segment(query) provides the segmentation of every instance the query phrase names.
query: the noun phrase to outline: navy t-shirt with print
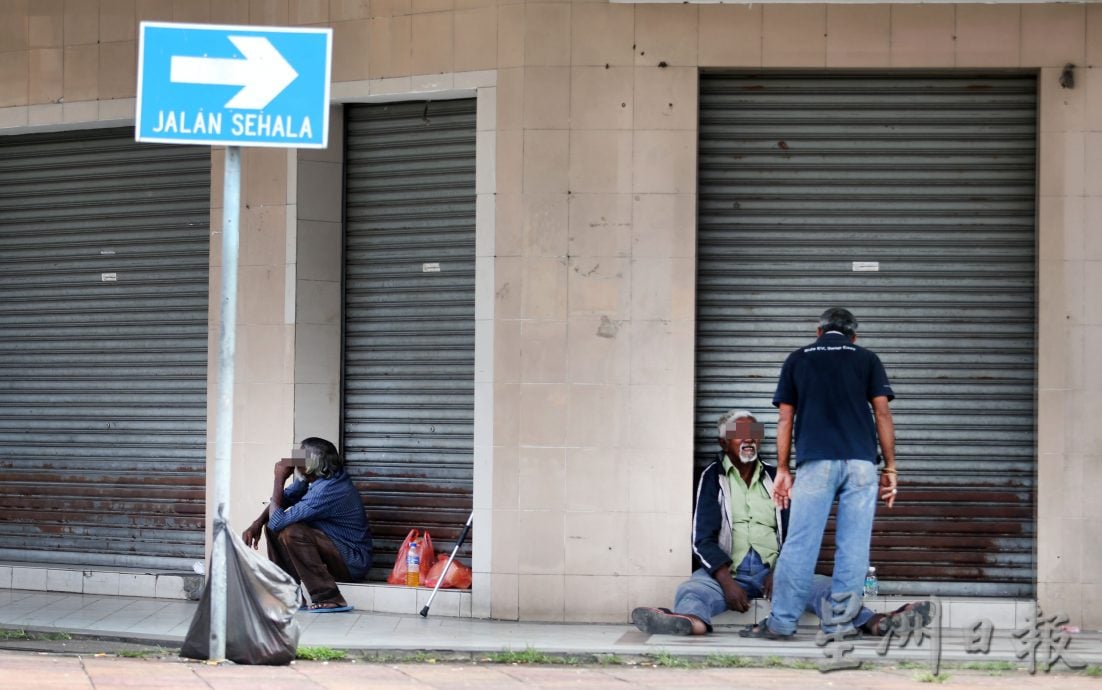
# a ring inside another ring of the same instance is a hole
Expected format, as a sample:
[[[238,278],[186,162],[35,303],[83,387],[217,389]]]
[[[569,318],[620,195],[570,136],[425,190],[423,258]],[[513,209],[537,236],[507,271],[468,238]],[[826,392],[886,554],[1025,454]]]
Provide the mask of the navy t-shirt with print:
[[[883,366],[876,354],[853,343],[841,333],[829,331],[812,343],[790,354],[784,363],[773,401],[775,407],[787,402],[796,408],[794,427],[796,458],[798,462],[823,459],[862,459],[875,462],[877,457],[877,440],[874,418],[869,403],[874,397],[885,396],[890,400],[895,397]]]

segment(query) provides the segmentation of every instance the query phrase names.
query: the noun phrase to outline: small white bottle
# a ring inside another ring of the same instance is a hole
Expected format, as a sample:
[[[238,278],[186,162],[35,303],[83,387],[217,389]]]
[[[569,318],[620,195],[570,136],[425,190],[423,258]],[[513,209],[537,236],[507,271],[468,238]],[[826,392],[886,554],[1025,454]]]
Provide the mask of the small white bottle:
[[[877,596],[879,591],[879,585],[875,567],[869,566],[864,583],[864,598],[868,598]]]

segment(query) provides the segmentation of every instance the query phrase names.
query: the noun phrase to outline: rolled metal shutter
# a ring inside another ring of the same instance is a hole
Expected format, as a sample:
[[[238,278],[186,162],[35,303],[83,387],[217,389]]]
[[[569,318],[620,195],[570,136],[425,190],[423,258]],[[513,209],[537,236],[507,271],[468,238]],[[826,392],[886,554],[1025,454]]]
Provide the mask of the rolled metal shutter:
[[[398,548],[409,529],[429,530],[440,549],[454,543],[472,507],[473,447],[475,223],[475,100],[459,100],[348,106],[346,113],[346,173],[343,448],[352,475],[364,498],[376,541],[376,564],[369,579],[384,579],[392,565]]]
[[[878,509],[871,554],[886,593],[914,594],[1026,596],[1034,592],[1035,412],[1035,220],[1036,82],[1032,75],[873,73],[703,74],[700,83],[697,434],[698,465],[715,456],[715,419],[727,408],[750,408],[775,425],[771,399],[782,362],[792,350],[813,340],[819,312],[830,306],[846,306],[859,317],[861,343],[879,353],[898,396],[894,404],[900,474],[900,501],[893,510]],[[820,572],[828,572],[833,558],[833,523],[825,539]],[[767,458],[775,453],[769,428]]]
[[[208,148],[136,144],[130,128],[0,137],[0,403],[0,559],[48,563],[188,569],[204,552],[210,155]]]

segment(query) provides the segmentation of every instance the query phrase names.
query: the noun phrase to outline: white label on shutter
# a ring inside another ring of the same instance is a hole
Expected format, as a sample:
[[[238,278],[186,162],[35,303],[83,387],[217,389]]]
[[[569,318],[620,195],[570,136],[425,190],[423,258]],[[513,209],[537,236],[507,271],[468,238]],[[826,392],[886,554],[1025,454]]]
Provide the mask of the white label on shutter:
[[[422,264],[422,272],[440,272],[441,270],[440,264],[437,262],[428,262]]]
[[[117,282],[117,275],[114,271],[109,273],[101,273],[101,282]]]
[[[112,250],[101,250],[99,253],[102,255],[114,255],[116,251]]]
[[[857,272],[879,272],[879,262],[875,261],[852,261],[852,271]]]

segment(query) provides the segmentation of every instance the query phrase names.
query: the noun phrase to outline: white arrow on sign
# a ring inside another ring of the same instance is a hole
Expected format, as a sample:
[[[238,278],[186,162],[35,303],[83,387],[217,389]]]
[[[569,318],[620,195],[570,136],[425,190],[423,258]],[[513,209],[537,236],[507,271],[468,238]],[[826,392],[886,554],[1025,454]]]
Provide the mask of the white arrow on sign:
[[[298,77],[297,73],[266,37],[250,36],[229,36],[228,38],[243,55],[243,59],[172,56],[170,66],[170,82],[181,83],[243,86],[241,90],[225,104],[226,108],[262,110]]]

